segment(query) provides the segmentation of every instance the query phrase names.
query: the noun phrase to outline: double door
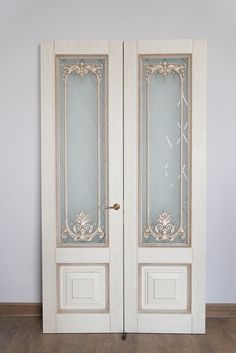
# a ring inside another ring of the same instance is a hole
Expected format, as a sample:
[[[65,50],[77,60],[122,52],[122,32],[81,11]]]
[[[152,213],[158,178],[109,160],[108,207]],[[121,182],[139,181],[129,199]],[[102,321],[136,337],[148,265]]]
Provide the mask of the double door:
[[[41,45],[42,185],[42,238],[43,260],[43,322],[44,332],[152,332],[203,333],[205,329],[205,274],[204,270],[205,252],[205,196],[206,44],[203,40],[112,41],[46,41]]]

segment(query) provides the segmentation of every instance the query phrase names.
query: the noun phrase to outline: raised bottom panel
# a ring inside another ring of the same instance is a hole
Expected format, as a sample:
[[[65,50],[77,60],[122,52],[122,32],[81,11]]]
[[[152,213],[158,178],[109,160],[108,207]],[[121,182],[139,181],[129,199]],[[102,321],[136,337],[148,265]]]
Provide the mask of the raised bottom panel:
[[[59,293],[58,304],[58,312],[84,312],[108,312],[108,265],[106,264],[64,264],[58,264],[58,283],[59,281],[58,289]]]
[[[183,265],[145,264],[140,264],[139,269],[139,312],[162,313],[166,312],[169,313],[184,312],[186,313],[190,311],[190,297],[189,299],[190,285],[189,277],[190,275],[190,265]]]

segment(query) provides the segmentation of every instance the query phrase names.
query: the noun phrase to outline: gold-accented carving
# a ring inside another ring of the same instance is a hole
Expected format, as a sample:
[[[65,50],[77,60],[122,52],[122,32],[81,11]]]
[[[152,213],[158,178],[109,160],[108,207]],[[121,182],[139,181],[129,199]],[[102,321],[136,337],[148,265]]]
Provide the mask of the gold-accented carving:
[[[68,65],[65,65],[64,68],[63,78],[66,79],[68,75],[74,72],[79,75],[82,78],[89,73],[93,73],[97,78],[99,80],[101,76],[101,70],[103,69],[103,65],[101,63],[100,65],[94,64],[84,63],[83,59],[80,63]]]
[[[146,70],[145,78],[148,79],[150,75],[154,73],[158,73],[163,76],[166,77],[167,75],[172,73],[175,72],[180,75],[183,80],[184,76],[184,69],[186,68],[186,64],[182,65],[178,64],[170,64],[166,61],[164,60],[162,63],[158,64],[153,64],[155,65],[149,64],[145,64],[144,67]]]
[[[95,223],[92,223],[91,216],[85,212],[81,211],[76,215],[74,221],[70,224],[70,228],[66,225],[64,229],[62,234],[62,238],[67,239],[69,236],[75,240],[73,241],[90,241],[96,236],[98,236],[101,240],[104,236],[104,232],[101,225],[98,226],[97,227]]]
[[[144,227],[144,238],[148,239],[151,235],[152,236],[158,241],[162,240],[163,241],[173,241],[177,236],[182,239],[185,239],[186,235],[184,228],[182,226],[176,231],[177,224],[172,222],[172,220],[171,216],[168,212],[164,211],[162,213],[158,215],[157,220],[157,222],[150,225],[149,224]]]

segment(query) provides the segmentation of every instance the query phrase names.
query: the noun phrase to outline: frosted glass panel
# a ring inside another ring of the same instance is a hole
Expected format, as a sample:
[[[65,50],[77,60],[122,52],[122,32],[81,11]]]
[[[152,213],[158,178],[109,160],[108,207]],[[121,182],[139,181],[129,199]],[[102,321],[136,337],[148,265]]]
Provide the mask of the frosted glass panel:
[[[106,88],[107,65],[106,58],[76,57],[59,57],[57,62],[58,84],[58,95],[57,104],[59,124],[58,139],[58,148],[59,176],[58,180],[60,209],[58,216],[60,220],[59,224],[60,242],[69,244],[88,245],[105,244],[107,240],[107,222],[104,208],[107,203],[107,194],[106,190],[107,178],[106,151],[107,139],[106,109],[107,105]]]
[[[167,57],[141,56],[140,61],[140,113],[139,136],[139,152],[140,166],[139,170],[140,210],[140,231],[143,245],[162,245],[185,245],[189,243],[189,187],[190,183],[189,162],[189,139],[190,135],[189,110],[189,57]]]

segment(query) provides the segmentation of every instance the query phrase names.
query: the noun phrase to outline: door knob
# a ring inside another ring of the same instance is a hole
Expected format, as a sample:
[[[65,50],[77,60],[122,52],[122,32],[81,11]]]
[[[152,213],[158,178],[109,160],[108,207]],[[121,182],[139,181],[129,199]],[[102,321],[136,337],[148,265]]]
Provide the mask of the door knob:
[[[108,206],[104,208],[106,209],[110,209],[119,210],[120,209],[120,205],[118,203],[114,203],[116,204],[113,204],[113,206]]]

